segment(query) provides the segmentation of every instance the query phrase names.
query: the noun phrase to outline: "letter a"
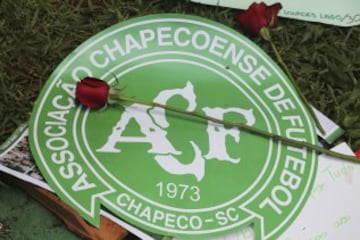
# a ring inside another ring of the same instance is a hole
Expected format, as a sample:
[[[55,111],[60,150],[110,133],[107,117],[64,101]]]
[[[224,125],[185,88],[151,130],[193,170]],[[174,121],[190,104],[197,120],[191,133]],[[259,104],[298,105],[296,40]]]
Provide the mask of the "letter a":
[[[155,125],[151,118],[147,113],[147,112],[150,107],[139,104],[133,104],[126,107],[119,121],[113,128],[112,134],[109,136],[107,141],[101,148],[97,149],[97,152],[108,152],[117,153],[121,152],[121,149],[115,147],[119,143],[138,143],[143,142],[150,143],[152,147],[148,152],[150,153],[163,154],[178,154],[182,153],[176,150],[166,137],[166,131]],[[122,136],[122,135],[128,124],[131,119],[134,119],[138,124],[140,126],[140,130],[144,136]]]

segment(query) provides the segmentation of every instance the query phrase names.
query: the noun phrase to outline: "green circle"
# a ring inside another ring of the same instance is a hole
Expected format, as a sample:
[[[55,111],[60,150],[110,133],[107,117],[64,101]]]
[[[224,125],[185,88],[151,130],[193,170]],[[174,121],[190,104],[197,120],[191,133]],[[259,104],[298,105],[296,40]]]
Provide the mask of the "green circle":
[[[98,224],[100,203],[113,213],[139,227],[156,233],[184,238],[199,238],[220,236],[253,224],[257,236],[264,239],[275,239],[291,224],[307,200],[316,172],[316,153],[290,147],[270,139],[263,138],[235,128],[229,128],[193,117],[187,116],[145,105],[125,103],[120,106],[110,106],[105,110],[89,110],[74,103],[74,89],[76,81],[88,75],[103,79],[113,87],[122,88],[125,96],[147,101],[154,101],[229,121],[238,122],[279,135],[316,144],[316,133],[309,115],[291,83],[271,59],[251,42],[237,32],[217,23],[197,17],[172,14],[162,14],[138,18],[115,25],[91,38],[66,58],[53,73],[40,95],[33,112],[30,127],[30,144],[37,163],[46,179],[59,196],[93,224]]]

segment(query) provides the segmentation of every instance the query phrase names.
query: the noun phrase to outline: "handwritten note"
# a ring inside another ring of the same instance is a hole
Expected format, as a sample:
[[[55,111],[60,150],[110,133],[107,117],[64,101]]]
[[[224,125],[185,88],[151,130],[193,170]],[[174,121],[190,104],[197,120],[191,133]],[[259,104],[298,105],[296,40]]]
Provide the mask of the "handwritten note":
[[[359,225],[360,219],[360,164],[352,163],[326,156],[320,155],[317,176],[314,186],[308,201],[300,214],[292,224],[282,235],[278,240],[296,240],[300,239],[309,240],[324,240],[353,239],[359,239],[360,233],[360,229]],[[252,229],[249,227],[242,230],[223,237],[216,238],[210,240],[255,240]],[[347,154],[354,155],[350,148],[346,143],[342,143],[331,150]]]
[[[299,1],[289,0],[264,0],[265,3],[270,4],[277,2],[281,2],[283,8],[280,13],[279,16],[301,20],[317,22],[342,26],[354,26],[360,24],[360,7],[359,0],[344,0],[340,1],[334,0],[303,0]],[[254,2],[253,0],[241,0],[243,1],[235,0],[193,0],[191,1],[205,4],[221,6],[242,9],[246,9],[250,4]]]
[[[360,221],[360,211],[359,207],[360,197],[360,164],[347,162],[327,156],[321,155],[319,159],[318,173],[312,193],[306,205],[296,220],[280,239],[285,240],[305,239],[312,240],[331,239],[358,239],[360,235],[360,229],[358,225]],[[346,143],[342,143],[331,150],[346,154],[353,155],[353,153]]]

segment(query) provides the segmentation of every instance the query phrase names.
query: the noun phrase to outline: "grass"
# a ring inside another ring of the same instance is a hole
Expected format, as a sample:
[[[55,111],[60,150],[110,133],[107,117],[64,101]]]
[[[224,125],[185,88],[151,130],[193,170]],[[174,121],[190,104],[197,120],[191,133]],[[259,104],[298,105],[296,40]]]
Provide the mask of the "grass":
[[[190,14],[201,16],[217,21],[241,31],[235,22],[234,17],[238,11],[225,8],[205,6],[180,0],[146,1],[137,0],[113,1],[69,1],[1,0],[0,5],[0,142],[4,141],[19,124],[28,120],[35,100],[40,90],[51,73],[61,61],[68,54],[86,39],[98,32],[116,23],[133,17],[156,13],[171,12]],[[347,139],[354,149],[360,148],[360,27],[345,28],[285,19],[280,19],[279,26],[273,33],[273,37],[285,61],[288,65],[298,84],[309,101],[345,129],[347,134]],[[248,36],[267,52],[272,55],[269,45],[256,36]]]
[[[85,40],[96,33],[120,21],[124,21],[133,17],[157,13],[180,13],[197,15],[220,22],[241,32],[234,19],[238,11],[225,8],[204,6],[196,4],[183,0],[158,0],[154,1],[128,0],[121,1],[115,0],[107,1],[93,0],[73,1],[19,0],[0,0],[0,144],[22,123],[28,121],[34,103],[40,90],[51,73],[62,60],[66,56]],[[360,27],[343,28],[315,23],[311,23],[285,19],[280,19],[278,28],[274,29],[273,36],[274,40],[300,88],[309,101],[346,130],[346,138],[354,150],[360,147]],[[256,36],[248,36],[255,42],[275,59],[271,52],[270,45]]]

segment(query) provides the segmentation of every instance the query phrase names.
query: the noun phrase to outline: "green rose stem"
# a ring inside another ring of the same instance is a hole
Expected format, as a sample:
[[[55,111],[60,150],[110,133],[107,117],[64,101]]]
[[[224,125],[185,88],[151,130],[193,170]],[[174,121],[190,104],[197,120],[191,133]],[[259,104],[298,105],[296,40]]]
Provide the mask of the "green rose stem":
[[[307,108],[310,112],[314,120],[317,127],[322,134],[325,134],[325,132],[314,112],[313,108],[312,108],[307,100],[304,95],[303,95],[295,82],[293,77],[287,66],[283,60],[277,49],[277,48],[273,42],[274,41],[270,41],[270,44],[276,56],[278,61],[285,71],[287,75],[288,75],[290,80],[293,84],[295,87],[297,92],[301,99],[305,104]]]
[[[287,138],[279,135],[273,134],[263,130],[251,127],[245,124],[234,122],[225,121],[205,115],[201,113],[194,111],[190,111],[184,110],[171,106],[163,105],[155,102],[145,101],[127,97],[122,95],[118,89],[110,89],[109,96],[110,102],[118,100],[123,101],[145,105],[153,107],[159,107],[163,109],[182,114],[188,115],[208,121],[213,121],[211,122],[222,124],[227,127],[235,127],[241,130],[244,130],[250,133],[266,138],[271,138],[278,141],[283,142],[289,145],[300,148],[306,148],[312,150],[334,157],[354,162],[360,162],[360,159],[353,156],[341,154],[321,147],[320,146],[311,144],[303,141],[299,141]]]
[[[292,83],[301,99],[312,116],[319,131],[323,134],[325,134],[325,132],[318,119],[315,114],[313,109],[299,88],[286,64],[283,60],[276,46],[272,40],[270,33],[270,32],[267,27],[263,27],[260,31],[260,36],[261,34],[262,38],[269,42],[276,57],[278,61],[286,73],[288,77]]]

